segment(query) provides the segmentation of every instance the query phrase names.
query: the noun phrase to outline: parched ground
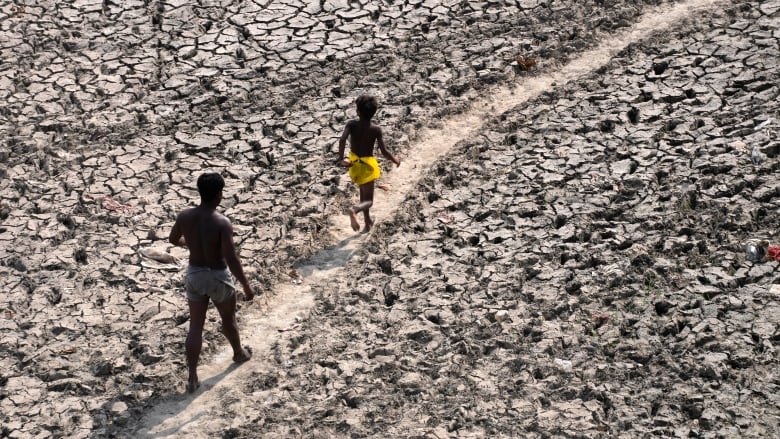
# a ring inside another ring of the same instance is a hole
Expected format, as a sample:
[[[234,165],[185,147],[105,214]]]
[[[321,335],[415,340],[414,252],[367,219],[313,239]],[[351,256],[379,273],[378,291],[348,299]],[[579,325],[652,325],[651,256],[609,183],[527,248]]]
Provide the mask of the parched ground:
[[[363,253],[369,264],[353,263],[347,286],[335,282],[322,288],[318,307],[302,329],[290,333],[276,346],[273,367],[245,387],[259,409],[232,432],[244,438],[260,432],[293,437],[644,437],[772,437],[780,433],[777,342],[778,338],[777,262],[745,262],[744,243],[756,238],[778,239],[778,37],[780,33],[780,3],[742,2],[692,19],[674,31],[629,47],[589,78],[560,86],[522,107],[509,111],[438,164],[392,222],[383,224]]]
[[[234,420],[222,437],[451,437],[636,436],[769,437],[780,432],[776,343],[778,337],[777,262],[745,262],[744,243],[754,239],[777,239],[780,1],[722,2],[647,41],[634,43],[586,79],[557,85],[541,96],[501,115],[433,167],[390,220],[380,224],[344,278],[321,285],[312,316],[280,335],[269,357],[256,359],[260,372],[223,401],[220,415]],[[164,242],[176,211],[196,201],[193,181],[204,170],[219,170],[229,179],[224,209],[234,223],[242,257],[267,295],[293,265],[334,242],[326,232],[331,220],[356,193],[330,164],[334,143],[360,92],[376,93],[383,106],[378,119],[403,157],[415,143],[417,130],[465,109],[474,91],[551,71],[611,33],[629,26],[654,2],[490,1],[226,2],[95,1],[4,3],[0,7],[0,163],[0,432],[3,437],[133,437],[135,414],[180,391],[187,320],[179,266],[146,259],[138,252],[150,248],[186,257]],[[215,321],[207,334],[206,359],[221,342]],[[517,55],[540,61],[530,72],[517,67]]]

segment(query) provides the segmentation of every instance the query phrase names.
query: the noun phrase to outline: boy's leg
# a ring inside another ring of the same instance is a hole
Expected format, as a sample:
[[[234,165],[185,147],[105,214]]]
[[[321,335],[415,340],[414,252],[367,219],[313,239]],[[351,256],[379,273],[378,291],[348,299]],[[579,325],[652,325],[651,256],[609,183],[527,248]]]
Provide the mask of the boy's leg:
[[[354,231],[358,231],[360,227],[357,217],[357,213],[364,212],[364,217],[366,220],[366,226],[370,229],[370,218],[368,214],[368,209],[372,206],[373,202],[374,182],[372,181],[368,183],[365,183],[359,186],[360,198],[360,203],[349,210],[351,226]]]
[[[369,211],[370,207],[373,205],[374,185],[374,181],[370,182],[360,186],[361,198],[361,209],[364,215],[364,231],[369,231],[373,225],[373,221],[370,216]]]
[[[196,301],[188,300],[190,315],[190,322],[188,334],[185,344],[186,356],[189,375],[188,380],[187,389],[188,393],[193,393],[200,385],[197,373],[197,367],[202,346],[202,334],[209,302],[207,301]]]
[[[243,362],[247,360],[251,357],[251,353],[246,349],[241,346],[240,337],[236,317],[236,293],[233,293],[231,297],[223,302],[215,304],[222,320],[222,332],[228,340],[233,350],[234,354],[233,358],[235,362]]]
[[[352,208],[350,208],[349,211],[351,227],[354,231],[358,231],[360,227],[355,211],[356,207]]]
[[[374,186],[374,182],[372,181],[359,186],[360,194],[360,203],[351,209],[356,214],[360,212],[365,212],[372,206],[373,202]]]

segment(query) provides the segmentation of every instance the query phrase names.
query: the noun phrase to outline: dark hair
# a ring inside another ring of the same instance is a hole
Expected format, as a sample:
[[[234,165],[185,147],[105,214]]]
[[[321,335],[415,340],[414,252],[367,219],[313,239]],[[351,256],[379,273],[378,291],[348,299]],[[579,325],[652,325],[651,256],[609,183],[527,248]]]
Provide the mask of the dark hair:
[[[210,202],[216,199],[224,187],[225,183],[223,177],[217,173],[205,173],[200,175],[197,181],[197,186],[202,202]]]
[[[357,107],[360,112],[361,116],[370,119],[374,116],[378,108],[378,104],[376,100],[373,96],[367,95],[361,95],[356,99],[356,103]]]

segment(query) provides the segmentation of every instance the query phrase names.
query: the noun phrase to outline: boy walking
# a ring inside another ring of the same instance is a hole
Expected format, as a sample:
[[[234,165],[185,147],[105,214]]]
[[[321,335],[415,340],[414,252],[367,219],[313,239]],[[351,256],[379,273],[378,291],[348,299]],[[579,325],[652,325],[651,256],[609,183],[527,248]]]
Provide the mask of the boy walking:
[[[351,226],[354,231],[360,230],[357,214],[363,211],[364,221],[364,232],[368,232],[374,223],[368,212],[373,203],[375,180],[379,178],[381,174],[378,162],[374,156],[374,144],[378,145],[383,156],[399,166],[400,162],[391,152],[387,150],[383,139],[381,127],[374,125],[371,121],[378,108],[377,100],[373,96],[361,95],[356,100],[358,120],[352,120],[347,123],[339,142],[339,153],[336,162],[349,169],[349,174],[353,182],[359,186],[360,196],[360,202],[349,210]],[[350,151],[348,160],[344,160],[345,145],[348,136],[350,140]]]
[[[224,184],[224,179],[217,173],[201,174],[196,183],[201,199],[199,206],[182,211],[177,217],[168,240],[175,245],[187,247],[190,253],[186,279],[186,288],[190,317],[190,324],[185,346],[189,376],[186,388],[188,393],[193,393],[200,385],[197,373],[197,367],[202,345],[202,334],[209,302],[213,300],[222,320],[222,332],[230,343],[234,353],[233,362],[240,363],[250,360],[251,350],[241,345],[236,318],[236,291],[230,273],[232,273],[242,286],[245,294],[244,300],[252,300],[254,293],[244,273],[233,243],[233,229],[230,221],[216,210],[222,199]]]

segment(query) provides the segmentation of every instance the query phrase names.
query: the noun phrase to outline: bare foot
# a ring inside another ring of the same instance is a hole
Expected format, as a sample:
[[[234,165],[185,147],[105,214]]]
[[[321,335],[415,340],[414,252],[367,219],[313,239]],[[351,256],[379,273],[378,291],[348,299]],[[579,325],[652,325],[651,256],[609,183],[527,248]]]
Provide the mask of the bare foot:
[[[391,188],[391,186],[386,184],[383,184],[379,183],[381,184],[376,184],[376,187],[380,189],[385,191],[389,191]]]
[[[246,346],[244,346],[239,354],[235,354],[233,357],[233,361],[236,363],[242,363],[247,361],[251,358],[252,354],[252,351],[250,347]]]
[[[196,382],[188,382],[186,385],[186,389],[187,393],[191,394],[195,392],[200,386],[200,382],[198,381],[194,381]]]
[[[364,229],[363,228],[363,233],[365,233],[369,232],[374,223],[375,222],[371,219],[369,219],[366,223]]]
[[[349,213],[350,217],[351,227],[353,231],[357,231],[361,228],[360,227],[356,214],[350,209]]]

